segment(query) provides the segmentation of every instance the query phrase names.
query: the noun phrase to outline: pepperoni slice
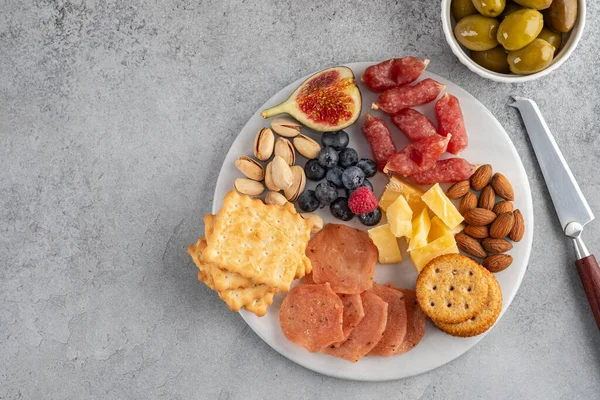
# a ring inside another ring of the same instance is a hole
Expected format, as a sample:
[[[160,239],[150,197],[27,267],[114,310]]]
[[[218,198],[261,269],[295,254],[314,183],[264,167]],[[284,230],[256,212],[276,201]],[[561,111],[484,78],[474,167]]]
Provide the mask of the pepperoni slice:
[[[392,116],[392,121],[408,138],[414,142],[418,141],[437,134],[437,129],[427,117],[418,111],[410,108],[406,108],[397,113]]]
[[[371,146],[372,152],[379,170],[382,171],[386,164],[389,157],[397,152],[396,146],[393,141],[388,127],[382,119],[366,114],[366,121],[362,127],[363,134]]]
[[[395,354],[402,354],[408,352],[420,342],[425,333],[426,317],[419,305],[416,299],[416,295],[415,290],[409,289],[400,289],[404,295],[405,303],[407,314],[407,327],[406,334],[403,341],[396,349]]]
[[[283,300],[280,311],[280,323],[283,334],[292,342],[307,349],[311,352],[316,352],[339,341],[343,340],[344,336],[342,326],[343,304],[339,297],[331,288],[329,284],[299,284],[294,287]]]
[[[377,64],[368,67],[361,77],[361,81],[370,89],[375,92],[381,92],[385,90],[411,83],[418,79],[429,63],[429,60],[421,60],[415,57],[408,56],[408,57],[387,60]]]
[[[437,183],[449,183],[456,182],[468,179],[475,172],[475,166],[463,159],[458,157],[443,160],[439,160],[436,162],[434,167],[424,172],[411,175],[410,177],[417,185],[431,185]]]
[[[436,163],[446,150],[450,137],[445,137],[438,135],[434,135],[406,146],[403,150],[391,156],[384,168],[384,172],[396,172],[405,176],[416,174],[426,171],[434,167]]]
[[[380,95],[376,103],[372,105],[372,109],[379,109],[390,114],[395,114],[403,109],[427,103],[433,101],[441,92],[446,86],[432,79],[427,78],[412,86],[403,86],[387,90]]]
[[[452,154],[457,155],[468,146],[468,139],[460,106],[459,101],[456,97],[450,94],[446,93],[436,102],[435,109],[439,124],[439,134],[443,136],[452,135],[448,147],[447,151]]]
[[[369,353],[377,344],[381,339],[386,327],[388,310],[388,304],[372,292],[368,291],[361,294],[365,315],[358,325],[354,328],[347,340],[338,347],[330,346],[323,349],[322,352],[329,355],[345,359],[352,362],[356,362]]]
[[[378,255],[378,250],[368,236],[366,232],[343,225],[337,224],[328,224],[311,239],[307,246],[306,253],[312,264],[312,273],[314,281],[319,284],[328,283],[335,292],[341,294],[359,294],[373,286],[373,277]]]
[[[342,328],[344,335],[344,340],[334,344],[335,347],[339,347],[349,336],[352,331],[363,318],[365,314],[360,294],[341,294],[339,296],[344,306],[343,317],[343,323]]]
[[[407,330],[407,310],[405,304],[404,296],[402,292],[396,289],[381,285],[375,284],[369,291],[377,295],[388,304],[388,311],[386,327],[381,339],[378,343],[369,353],[369,355],[390,356],[394,355],[404,340]]]

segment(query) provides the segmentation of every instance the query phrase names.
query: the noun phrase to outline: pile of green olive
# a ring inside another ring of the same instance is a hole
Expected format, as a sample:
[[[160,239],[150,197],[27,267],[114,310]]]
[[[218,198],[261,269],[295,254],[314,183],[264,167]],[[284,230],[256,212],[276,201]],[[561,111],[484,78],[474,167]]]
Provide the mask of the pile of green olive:
[[[471,58],[479,65],[489,70],[500,73],[512,73],[522,75],[536,73],[548,67],[561,46],[563,33],[569,32],[575,24],[577,17],[577,0],[452,0],[451,9],[456,23],[454,34],[459,43],[471,51]]]

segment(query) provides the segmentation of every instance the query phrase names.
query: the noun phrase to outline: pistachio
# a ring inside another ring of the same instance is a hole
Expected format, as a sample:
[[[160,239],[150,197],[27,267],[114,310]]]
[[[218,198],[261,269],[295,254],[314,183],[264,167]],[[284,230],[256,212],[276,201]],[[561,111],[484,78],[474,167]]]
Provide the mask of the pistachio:
[[[275,191],[276,192],[282,189],[278,187],[277,187],[273,181],[272,172],[272,162],[269,162],[266,167],[265,173],[265,177],[264,179],[266,187],[271,191]]]
[[[278,138],[275,143],[274,150],[274,155],[282,157],[286,161],[288,165],[292,166],[295,162],[295,152],[294,148],[292,144],[288,139],[282,138]]]
[[[262,194],[264,190],[263,184],[254,180],[245,178],[237,178],[234,182],[234,186],[235,190],[242,194],[253,196]]]
[[[301,134],[293,139],[293,143],[297,151],[307,159],[316,159],[321,149],[320,145],[312,139],[304,135]]]
[[[271,127],[273,131],[282,136],[292,138],[298,136],[300,133],[301,124],[294,119],[290,117],[279,117],[272,120]]]
[[[254,153],[255,157],[262,161],[268,160],[271,156],[273,152],[274,146],[274,136],[273,131],[269,128],[262,128],[255,137],[254,144]]]
[[[301,217],[307,220],[309,220],[313,222],[313,227],[311,228],[311,232],[314,233],[318,233],[323,227],[323,223],[324,225],[323,219],[319,216],[313,213],[300,213]]]
[[[247,177],[253,180],[259,181],[263,181],[265,175],[264,168],[259,162],[250,157],[246,156],[240,156],[235,162],[235,167]]]
[[[271,205],[272,204],[283,206],[288,202],[286,198],[281,193],[274,191],[269,191],[265,196],[265,204]]]
[[[271,173],[273,182],[278,188],[282,189],[286,189],[290,187],[293,183],[293,175],[289,165],[287,163],[283,158],[279,156],[275,156],[273,159]]]
[[[290,168],[292,172],[293,178],[293,182],[291,186],[284,190],[284,194],[286,198],[290,201],[296,201],[301,193],[303,192],[306,184],[306,176],[303,168],[297,165],[295,165]]]

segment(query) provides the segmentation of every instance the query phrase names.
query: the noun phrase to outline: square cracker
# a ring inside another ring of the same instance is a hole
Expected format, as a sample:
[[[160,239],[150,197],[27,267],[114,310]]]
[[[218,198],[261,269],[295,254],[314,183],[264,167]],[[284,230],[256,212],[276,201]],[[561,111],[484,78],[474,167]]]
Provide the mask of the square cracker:
[[[303,276],[311,262],[306,259],[305,250],[309,239],[312,222],[303,219],[300,215],[291,213],[287,208],[276,205],[266,205],[259,199],[240,195],[234,190],[225,195],[223,207],[217,213],[213,231],[209,235],[207,239],[208,244],[204,252],[204,258],[206,262],[217,264],[222,268],[234,272],[259,284],[264,284],[283,291],[287,291],[297,272]]]

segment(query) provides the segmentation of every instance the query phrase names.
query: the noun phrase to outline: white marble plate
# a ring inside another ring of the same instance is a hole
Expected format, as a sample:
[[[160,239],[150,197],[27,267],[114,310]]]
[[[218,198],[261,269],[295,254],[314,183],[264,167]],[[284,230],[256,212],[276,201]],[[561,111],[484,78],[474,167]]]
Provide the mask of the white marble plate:
[[[369,381],[378,381],[398,379],[426,372],[445,364],[466,352],[482,339],[486,334],[466,339],[453,337],[442,332],[428,321],[425,335],[420,344],[408,353],[391,357],[366,357],[355,364],[322,354],[313,354],[287,340],[282,334],[279,324],[279,310],[284,294],[279,294],[269,309],[268,314],[261,318],[244,311],[240,313],[251,328],[271,347],[292,361],[319,373],[339,378]],[[503,314],[508,308],[520,285],[528,264],[533,236],[533,221],[532,200],[529,183],[521,160],[510,138],[496,119],[479,101],[455,84],[434,74],[425,72],[421,78],[432,78],[447,85],[446,91],[458,97],[461,104],[469,137],[469,146],[461,155],[474,164],[490,164],[510,180],[515,190],[515,207],[521,209],[525,219],[526,229],[524,239],[516,244],[510,253],[514,258],[514,262],[507,270],[496,274],[503,291]],[[232,190],[233,180],[241,175],[234,166],[234,162],[239,155],[252,155],[253,138],[260,128],[269,126],[270,122],[262,119],[259,114],[261,110],[284,101],[306,77],[289,85],[276,94],[255,113],[244,127],[231,147],[221,169],[214,195],[213,212],[217,212],[227,191]],[[403,248],[404,263],[394,265],[377,265],[375,280],[384,283],[391,282],[400,287],[414,288],[417,274]],[[378,96],[360,84],[363,100],[363,115],[369,112],[384,118],[389,125],[399,150],[407,143],[407,139],[392,125],[389,118],[381,113],[369,109]],[[351,138],[349,146],[357,150],[360,157],[372,158],[370,147],[359,130],[364,120],[361,116],[357,123],[346,129]],[[371,179],[377,196],[381,194],[387,181],[387,177],[380,173]],[[358,81],[365,68],[373,63],[361,62],[346,65],[353,70]],[[434,102],[417,108],[435,122]],[[326,223],[339,221],[332,217],[327,207],[318,211]],[[367,229],[355,218],[347,224],[360,229]],[[303,128],[305,133],[319,141],[321,135]],[[299,156],[296,164],[304,165],[305,159]],[[309,181],[306,188],[313,188],[317,184]]]

